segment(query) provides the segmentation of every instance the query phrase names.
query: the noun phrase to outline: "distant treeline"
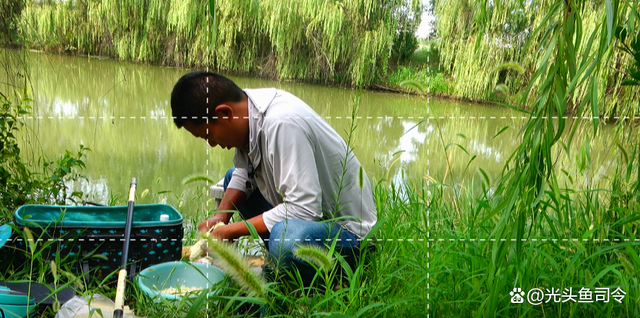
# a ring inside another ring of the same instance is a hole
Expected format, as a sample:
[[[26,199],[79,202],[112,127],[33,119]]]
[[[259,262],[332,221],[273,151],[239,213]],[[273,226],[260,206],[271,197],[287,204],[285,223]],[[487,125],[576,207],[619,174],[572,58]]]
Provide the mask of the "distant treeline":
[[[393,82],[395,66],[402,65],[418,46],[415,35],[424,7],[419,0],[131,0],[37,0],[0,0],[0,42],[7,45],[81,54],[99,55],[163,65],[201,68],[270,78],[364,87]],[[438,54],[436,71],[428,71],[427,86],[439,78],[450,96],[479,101],[501,101],[512,104],[531,104],[537,96],[524,96],[527,85],[544,85],[534,78],[536,67],[554,55],[541,43],[542,35],[535,30],[545,23],[555,23],[557,28],[567,27],[556,21],[545,21],[546,13],[560,9],[563,0],[504,1],[475,4],[469,0],[435,1],[432,7],[435,17],[435,39],[430,47]],[[599,116],[637,116],[640,112],[640,89],[622,84],[633,76],[634,57],[619,48],[637,43],[640,21],[637,2],[626,5],[606,5],[597,0],[591,0],[585,3],[574,39],[563,40],[580,43],[566,52],[580,59],[588,55],[585,50],[591,50],[603,44],[590,42],[590,37],[611,28],[629,33],[623,42],[616,31],[606,36],[618,42],[603,55],[605,67],[598,69],[598,101],[603,103]],[[575,113],[576,103],[588,90],[581,89],[568,101],[567,114]],[[505,62],[518,67],[495,69]],[[607,14],[610,18],[606,24],[599,23]],[[425,81],[417,76],[402,79]],[[581,71],[570,65],[571,74]]]
[[[1,35],[5,43],[52,51],[68,51],[80,54],[100,55],[164,65],[198,67],[270,77],[355,86],[366,86],[377,82],[387,74],[388,65],[408,57],[418,45],[414,35],[422,10],[421,2],[413,0],[352,0],[330,1],[306,0],[192,0],[178,1],[156,0],[86,0],[46,1],[2,0],[3,6],[11,2],[10,10],[3,10],[3,23],[13,26]]]
[[[639,1],[610,1],[590,0],[573,3],[560,0],[535,0],[529,1],[513,0],[489,2],[483,1],[478,3],[466,0],[434,1],[435,25],[440,42],[441,67],[455,84],[454,94],[459,97],[477,100],[492,99],[508,90],[507,95],[528,99],[528,106],[539,96],[522,96],[527,85],[546,85],[539,79],[535,79],[537,67],[557,57],[553,49],[559,42],[544,43],[546,33],[538,31],[544,26],[552,24],[551,30],[564,30],[565,34],[573,34],[559,40],[571,44],[563,54],[572,55],[579,61],[590,57],[590,53],[612,41],[614,45],[609,46],[601,57],[604,67],[597,69],[597,95],[594,102],[601,103],[600,114],[588,114],[604,116],[639,116],[640,89],[636,86],[624,86],[625,81],[640,76],[634,70],[634,56],[620,48],[638,46],[640,39]],[[573,113],[579,106],[575,104],[591,89],[579,88],[567,103],[567,113]],[[563,11],[564,15],[569,16],[574,7],[580,7],[579,20],[566,22],[556,16],[549,18],[550,13]],[[576,65],[567,65],[570,71],[569,76],[578,78],[586,70],[576,69]],[[514,63],[521,67],[496,69],[502,63]],[[584,81],[577,79],[575,85],[581,86]],[[500,94],[496,87],[505,88]]]

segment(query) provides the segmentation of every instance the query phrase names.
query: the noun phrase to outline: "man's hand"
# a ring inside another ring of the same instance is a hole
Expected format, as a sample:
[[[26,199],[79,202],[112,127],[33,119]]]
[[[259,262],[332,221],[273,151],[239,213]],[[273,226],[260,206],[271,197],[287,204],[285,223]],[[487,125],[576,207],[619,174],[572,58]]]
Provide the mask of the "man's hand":
[[[198,230],[202,232],[207,232],[215,225],[219,222],[226,224],[228,223],[230,218],[230,214],[226,213],[217,213],[212,217],[198,225]]]
[[[217,227],[212,231],[210,235],[215,238],[231,241],[250,234],[248,228],[244,222],[236,222],[231,224]],[[261,214],[257,216],[252,218],[247,221],[255,227],[258,234],[265,234],[269,232],[265,225]]]
[[[212,230],[210,234],[212,238],[220,240],[224,240],[233,241],[233,239],[237,239],[239,237],[233,237],[232,233],[228,230],[232,230],[232,227],[230,223],[229,225],[219,226]]]
[[[241,205],[246,199],[246,195],[243,191],[235,189],[227,189],[224,196],[221,201],[218,210],[228,210],[226,211],[236,210],[236,207]],[[228,224],[232,214],[230,213],[215,213],[214,216],[202,223],[198,225],[198,230],[202,232],[206,232],[219,222],[223,222],[224,224]]]

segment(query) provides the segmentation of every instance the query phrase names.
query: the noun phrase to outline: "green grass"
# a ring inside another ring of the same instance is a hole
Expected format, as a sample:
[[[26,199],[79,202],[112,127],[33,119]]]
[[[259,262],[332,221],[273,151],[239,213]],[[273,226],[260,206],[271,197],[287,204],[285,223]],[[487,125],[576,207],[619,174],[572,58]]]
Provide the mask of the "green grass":
[[[438,95],[447,94],[451,92],[449,85],[442,72],[434,72],[427,68],[423,68],[414,66],[399,66],[390,73],[385,81],[386,84],[400,88],[402,82],[408,81],[412,81],[420,83],[423,83],[429,94]]]
[[[465,185],[440,183],[391,185],[385,181],[378,183],[375,192],[379,223],[372,238],[377,250],[370,255],[370,263],[347,269],[344,277],[338,274],[337,264],[341,264],[338,254],[331,270],[320,270],[314,288],[303,288],[295,273],[289,273],[294,279],[267,283],[267,292],[263,297],[247,296],[239,284],[227,277],[228,288],[212,299],[188,300],[178,303],[155,303],[130,283],[126,302],[141,316],[187,316],[194,306],[193,316],[230,316],[246,301],[265,304],[269,316],[314,317],[334,313],[342,313],[350,317],[423,317],[428,313],[433,317],[540,317],[635,317],[640,314],[637,300],[640,296],[637,277],[640,269],[639,244],[635,239],[639,207],[634,175],[638,172],[638,150],[627,151],[627,162],[620,158],[619,169],[598,188],[605,189],[616,183],[616,190],[602,190],[595,187],[581,191],[574,190],[579,182],[567,184],[560,193],[545,193],[542,197],[544,211],[528,211],[526,234],[520,241],[515,236],[498,237],[492,232],[498,227],[501,215],[494,213],[501,198],[488,196],[487,191],[474,192],[473,179],[461,180]],[[575,295],[580,288],[620,287],[627,293],[622,305],[611,299],[609,303],[550,303],[536,306],[529,304],[511,304],[509,293],[516,286],[526,291],[532,288],[572,288]],[[39,277],[40,281],[52,281],[53,275],[49,262],[38,253],[44,245],[36,245],[26,252],[31,265],[15,273],[0,273],[5,278]],[[84,296],[97,292],[113,299],[115,285],[97,281],[88,281],[84,289],[77,288]],[[77,279],[57,273],[57,284],[77,284]],[[204,204],[205,196],[195,195],[189,199]],[[65,259],[57,259],[58,268],[65,268]],[[41,313],[37,317],[53,317],[50,313]],[[196,235],[191,229],[185,236]]]
[[[452,93],[451,83],[445,77],[440,65],[440,58],[436,41],[425,41],[413,52],[406,62],[391,69],[383,81],[383,84],[403,88],[400,84],[407,81],[419,83],[425,87],[425,93],[436,95],[447,95]]]
[[[418,49],[415,50],[409,58],[409,61],[414,64],[428,64],[438,67],[440,58],[438,50],[435,43],[431,42],[425,44],[421,44]]]

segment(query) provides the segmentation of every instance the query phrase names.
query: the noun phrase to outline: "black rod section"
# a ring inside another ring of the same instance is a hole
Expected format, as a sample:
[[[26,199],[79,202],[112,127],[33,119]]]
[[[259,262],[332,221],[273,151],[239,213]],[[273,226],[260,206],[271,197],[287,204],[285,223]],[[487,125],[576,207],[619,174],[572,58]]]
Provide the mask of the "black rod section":
[[[128,203],[128,207],[126,220],[125,227],[123,252],[121,265],[123,269],[124,269],[128,261],[128,255],[130,242],[130,238],[133,219],[134,202],[136,186],[136,178],[132,178]]]

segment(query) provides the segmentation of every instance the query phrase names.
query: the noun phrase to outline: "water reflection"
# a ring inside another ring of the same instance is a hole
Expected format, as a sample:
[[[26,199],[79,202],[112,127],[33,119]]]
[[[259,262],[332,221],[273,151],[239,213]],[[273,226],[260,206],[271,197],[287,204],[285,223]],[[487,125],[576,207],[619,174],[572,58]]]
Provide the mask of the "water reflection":
[[[413,161],[417,160],[417,154],[418,150],[424,143],[426,139],[427,134],[432,132],[433,130],[432,126],[427,126],[427,132],[422,132],[416,129],[417,122],[401,121],[405,132],[400,139],[399,143],[400,147],[397,151],[403,151],[401,154],[401,161],[404,163]]]
[[[503,155],[495,148],[486,144],[484,141],[476,140],[472,140],[470,152],[478,154],[488,158],[493,158],[496,163],[503,163],[504,161]]]
[[[93,200],[107,204],[110,198],[110,193],[107,179],[102,177],[97,178],[99,179],[84,180],[86,179],[80,179],[74,182],[73,180],[65,182],[65,183],[69,188],[78,190],[84,193],[91,193],[93,196]]]
[[[68,100],[64,101],[57,97],[56,97],[50,105],[44,104],[46,106],[50,106],[50,110],[45,110],[45,112],[49,113],[56,117],[76,117],[78,113],[79,102],[73,102]],[[88,103],[88,99],[86,97],[82,100],[86,103]]]
[[[194,138],[182,129],[178,130],[170,118],[169,97],[175,81],[189,70],[135,64],[119,61],[34,53],[28,55],[35,103],[34,114],[45,118],[28,120],[27,124],[35,136],[24,144],[41,150],[52,159],[66,149],[74,151],[80,143],[92,149],[88,156],[86,174],[90,181],[87,185],[75,185],[87,190],[98,201],[105,203],[110,193],[126,193],[130,178],[138,177],[140,187],[154,193],[170,190],[175,196],[184,190],[183,179],[195,175],[207,175],[217,181],[232,164],[233,152],[209,148],[205,141]],[[506,159],[518,144],[517,133],[524,121],[511,109],[452,101],[379,92],[359,92],[355,90],[230,76],[239,86],[248,88],[275,87],[289,91],[305,101],[345,138],[350,131],[353,106],[357,101],[359,118],[352,139],[352,147],[374,183],[388,176],[393,180],[418,182],[426,177],[462,181],[478,176],[478,168],[484,169],[493,180],[498,176]],[[592,140],[593,173],[602,177],[607,174],[607,161],[602,161],[610,147],[606,134]],[[10,76],[3,73],[0,82],[11,82]],[[403,151],[395,165],[391,166],[397,151]],[[574,166],[573,162],[559,161],[559,165]],[[499,136],[493,137],[506,126],[511,127]],[[5,85],[1,91],[8,91]]]

